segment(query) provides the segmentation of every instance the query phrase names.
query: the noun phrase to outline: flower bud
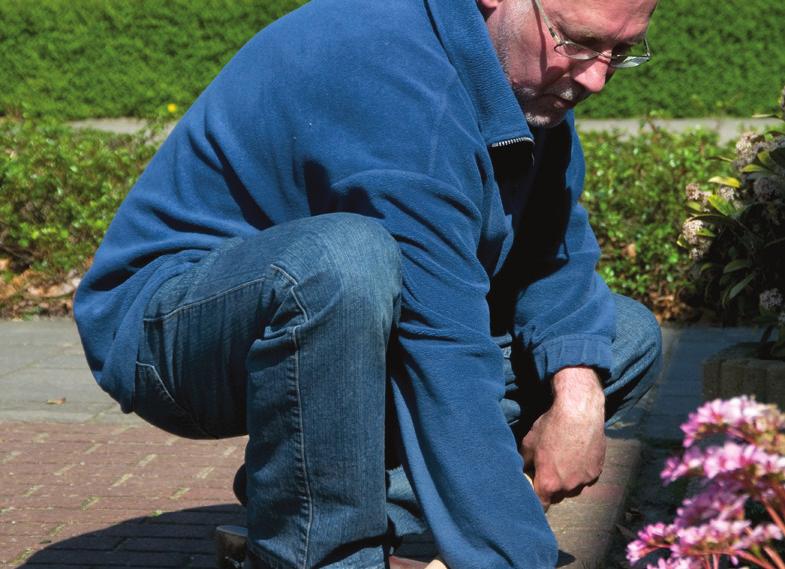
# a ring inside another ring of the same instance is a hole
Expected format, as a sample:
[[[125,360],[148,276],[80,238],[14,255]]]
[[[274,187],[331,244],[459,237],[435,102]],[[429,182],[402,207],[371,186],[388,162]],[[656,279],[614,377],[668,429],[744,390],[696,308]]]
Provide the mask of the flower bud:
[[[781,307],[783,303],[783,297],[778,288],[774,288],[762,292],[759,297],[759,305],[762,310],[771,312]]]

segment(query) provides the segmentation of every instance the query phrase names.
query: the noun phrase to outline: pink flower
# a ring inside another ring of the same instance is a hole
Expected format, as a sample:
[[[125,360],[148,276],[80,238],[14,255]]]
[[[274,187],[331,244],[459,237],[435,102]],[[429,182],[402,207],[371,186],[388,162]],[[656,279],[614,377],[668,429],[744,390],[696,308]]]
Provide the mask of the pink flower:
[[[773,540],[783,540],[783,535],[782,531],[777,525],[769,523],[770,524],[761,524],[753,528],[748,535],[740,539],[737,548],[741,550],[748,549],[754,546],[759,546],[767,543]]]
[[[672,525],[667,525],[663,523],[657,523],[646,526],[638,532],[638,538],[632,542],[627,547],[627,558],[632,565],[650,553],[657,549],[666,548],[675,541],[677,528]]]
[[[743,485],[737,481],[720,479],[715,481],[694,497],[685,499],[678,510],[674,524],[678,527],[688,527],[694,525],[699,525],[711,519],[724,520],[736,520],[744,517],[744,507],[748,498],[743,492]]]
[[[677,542],[671,546],[671,552],[675,555],[681,557],[695,555],[704,555],[714,553],[737,552],[740,541],[747,534],[752,522],[748,520],[711,520],[707,523],[699,526],[680,528],[677,533]]]
[[[774,406],[757,403],[754,398],[744,396],[725,401],[719,400],[708,402],[692,413],[682,428],[685,434],[683,456],[668,458],[661,474],[666,483],[687,476],[703,479],[704,483],[698,494],[683,501],[672,524],[656,523],[638,532],[637,539],[628,545],[627,557],[633,564],[656,551],[670,556],[646,566],[650,569],[685,569],[702,568],[714,565],[721,556],[728,556],[732,564],[737,565],[740,559],[765,564],[764,556],[768,554],[778,567],[784,566],[776,553],[763,548],[774,541],[783,539],[785,510],[785,415]],[[745,507],[749,499],[762,504],[770,515],[771,521],[755,526],[745,516]],[[724,443],[710,446],[694,444],[713,435],[725,435]]]
[[[702,439],[711,434],[723,433],[735,438],[752,442],[759,441],[765,434],[775,433],[785,430],[785,416],[775,406],[758,403],[755,399],[747,396],[742,396],[728,400],[715,400],[705,404],[689,415],[687,422],[682,425],[681,429],[685,433],[684,446],[689,447],[697,440]]]
[[[667,559],[659,559],[656,565],[648,564],[646,569],[703,569],[704,565],[699,561],[689,558],[679,558],[674,557]]]
[[[702,472],[702,468],[704,456],[702,450],[698,448],[690,448],[680,457],[669,457],[661,473],[661,478],[666,482],[672,482],[687,475],[696,475]]]
[[[661,475],[664,480],[672,481],[685,476],[703,476],[710,480],[720,477],[750,483],[757,479],[766,477],[768,482],[773,479],[779,479],[785,477],[785,456],[769,453],[754,444],[742,444],[728,441],[721,447],[711,447],[705,450],[695,447],[691,448],[680,458],[673,460],[669,459]]]

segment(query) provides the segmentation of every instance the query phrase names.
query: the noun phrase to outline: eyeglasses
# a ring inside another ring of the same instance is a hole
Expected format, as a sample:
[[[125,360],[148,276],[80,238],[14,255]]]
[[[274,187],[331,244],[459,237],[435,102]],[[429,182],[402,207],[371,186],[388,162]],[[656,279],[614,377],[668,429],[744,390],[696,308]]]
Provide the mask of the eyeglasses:
[[[650,60],[652,56],[647,39],[644,37],[642,41],[634,45],[622,45],[610,51],[600,52],[588,47],[579,44],[558,35],[544,11],[540,0],[534,0],[542,19],[555,42],[554,50],[561,55],[577,60],[587,61],[603,56],[608,59],[610,67],[617,69],[636,67]]]

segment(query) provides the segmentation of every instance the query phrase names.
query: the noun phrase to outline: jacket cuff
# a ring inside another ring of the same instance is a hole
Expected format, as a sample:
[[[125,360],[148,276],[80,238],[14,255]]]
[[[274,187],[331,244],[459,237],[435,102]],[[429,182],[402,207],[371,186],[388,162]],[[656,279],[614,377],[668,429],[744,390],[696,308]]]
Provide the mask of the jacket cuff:
[[[613,359],[611,348],[611,342],[607,337],[592,335],[569,335],[545,341],[533,350],[532,354],[539,377],[544,380],[551,377],[562,368],[577,366],[586,366],[594,368],[602,380],[607,379],[610,375]]]

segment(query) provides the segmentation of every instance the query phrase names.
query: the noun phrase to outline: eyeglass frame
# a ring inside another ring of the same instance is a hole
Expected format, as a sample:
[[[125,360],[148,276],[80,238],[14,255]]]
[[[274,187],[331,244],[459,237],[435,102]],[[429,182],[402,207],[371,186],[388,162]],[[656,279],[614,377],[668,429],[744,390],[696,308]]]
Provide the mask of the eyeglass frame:
[[[580,61],[589,61],[604,56],[607,58],[609,66],[614,69],[630,68],[639,66],[651,60],[652,54],[645,34],[642,40],[645,51],[643,55],[624,55],[625,59],[618,63],[614,63],[614,55],[612,50],[608,50],[601,52],[575,42],[566,38],[560,37],[555,30],[543,8],[540,0],[534,0],[539,13],[549,32],[555,42],[554,49],[559,55]],[[583,50],[589,54],[587,57],[578,57],[557,51],[559,48],[568,45]],[[626,61],[629,59],[633,61]]]

